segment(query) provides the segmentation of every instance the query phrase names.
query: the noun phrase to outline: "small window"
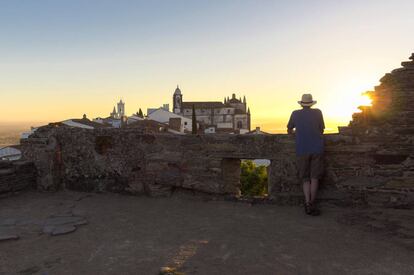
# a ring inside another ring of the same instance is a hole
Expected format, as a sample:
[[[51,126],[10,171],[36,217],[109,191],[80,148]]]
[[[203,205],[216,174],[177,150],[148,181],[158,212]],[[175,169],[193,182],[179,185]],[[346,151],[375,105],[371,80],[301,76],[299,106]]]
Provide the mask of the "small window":
[[[228,109],[227,111],[228,115],[230,113],[230,109]]]
[[[187,122],[184,122],[184,125],[187,125]]]

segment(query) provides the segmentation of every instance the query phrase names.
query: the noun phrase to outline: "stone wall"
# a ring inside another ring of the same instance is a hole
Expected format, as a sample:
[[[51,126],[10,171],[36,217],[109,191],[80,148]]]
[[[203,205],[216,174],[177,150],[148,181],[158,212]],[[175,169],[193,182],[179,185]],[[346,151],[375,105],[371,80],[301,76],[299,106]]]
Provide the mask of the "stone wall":
[[[392,204],[399,204],[400,197],[406,200],[412,195],[414,183],[414,106],[412,103],[414,99],[414,54],[412,54],[409,61],[401,63],[401,67],[394,70],[384,75],[380,80],[380,85],[376,86],[374,90],[366,93],[372,100],[372,106],[360,106],[361,112],[353,115],[353,119],[348,126],[340,129],[340,133],[354,138],[359,140],[360,143],[369,146],[373,146],[373,158],[366,160],[369,161],[366,166],[365,173],[376,179],[366,183],[366,187],[376,193],[375,200],[387,198],[388,193],[399,194],[399,197],[393,197],[390,199]],[[348,162],[355,161],[351,157]]]
[[[293,138],[287,135],[206,135],[142,134],[138,129],[101,129],[91,130],[49,125],[39,130],[22,144],[25,158],[34,162],[37,169],[37,181],[39,190],[56,190],[64,188],[75,190],[97,192],[105,191],[135,194],[146,194],[152,196],[169,195],[177,189],[185,189],[209,194],[239,196],[240,159],[270,159],[269,188],[270,198],[279,201],[291,201],[301,198],[301,183],[297,176]],[[414,156],[413,151],[407,152],[403,155],[387,154],[385,150],[387,144],[377,140],[364,141],[356,136],[337,135],[325,135],[326,147],[326,174],[321,187],[321,198],[349,203],[357,201],[393,205],[408,206],[413,203],[414,183],[409,175],[414,171],[413,160]]]
[[[139,129],[103,129],[89,130],[59,126],[47,126],[40,129],[28,139],[22,142],[24,158],[34,162],[38,171],[38,187],[43,190],[56,190],[60,188],[65,188],[88,191],[114,191],[154,195],[163,195],[171,193],[175,188],[181,188],[216,194],[235,194],[239,192],[237,187],[240,170],[240,159],[253,159],[257,158],[276,159],[288,157],[292,158],[294,152],[293,141],[286,136],[205,135],[197,136],[187,135],[161,134],[142,134]]]
[[[36,183],[36,171],[35,167],[32,162],[22,161],[0,161],[0,194],[9,193],[23,190],[30,187],[34,187]]]

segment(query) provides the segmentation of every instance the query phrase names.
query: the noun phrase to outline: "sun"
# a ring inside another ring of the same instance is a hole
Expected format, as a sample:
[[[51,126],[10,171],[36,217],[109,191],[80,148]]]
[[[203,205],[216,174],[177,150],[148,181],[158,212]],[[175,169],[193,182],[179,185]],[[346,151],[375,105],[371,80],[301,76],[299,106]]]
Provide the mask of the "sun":
[[[357,108],[361,106],[372,106],[372,100],[370,96],[368,94],[364,93],[356,100],[356,102]],[[356,112],[361,112],[360,108],[353,111]]]
[[[357,96],[353,96],[352,94],[348,94],[340,96],[336,97],[337,102],[332,102],[327,109],[327,111],[331,116],[336,117],[351,117],[353,113],[362,111],[357,108],[363,106],[371,106],[372,102],[371,98],[365,94],[361,94]]]
[[[322,103],[320,107],[324,111],[324,115],[327,120],[328,131],[335,132],[337,131],[337,126],[342,126],[347,125],[352,119],[352,114],[362,112],[358,107],[363,106],[372,106],[372,100],[368,92],[361,93],[361,91],[367,91],[366,86],[364,90],[363,84],[357,87],[345,87],[343,86],[339,88],[336,93],[332,94]]]

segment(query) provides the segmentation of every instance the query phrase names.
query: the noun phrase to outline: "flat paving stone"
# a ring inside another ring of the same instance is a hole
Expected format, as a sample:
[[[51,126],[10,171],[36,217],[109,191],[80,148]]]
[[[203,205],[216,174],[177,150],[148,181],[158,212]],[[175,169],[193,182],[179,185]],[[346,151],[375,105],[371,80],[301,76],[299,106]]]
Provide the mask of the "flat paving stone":
[[[70,216],[61,216],[59,217],[52,217],[48,218],[45,222],[45,225],[60,225],[71,224],[82,223],[86,220],[82,217]]]
[[[75,231],[77,226],[84,225],[88,223],[86,219],[82,217],[74,216],[59,216],[53,215],[53,216],[47,219],[42,229],[43,233],[52,235],[53,236],[61,235],[70,233]]]
[[[21,218],[16,222],[16,226],[20,226],[35,225],[41,225],[43,222],[44,221],[40,219],[28,218]]]
[[[72,225],[66,225],[62,226],[58,226],[53,229],[51,233],[52,236],[64,235],[65,234],[71,233],[75,231],[76,231],[76,227]]]
[[[67,212],[67,213],[54,214],[50,217],[52,218],[59,217],[72,217],[75,215],[71,212]]]
[[[46,234],[51,234],[56,227],[55,225],[46,225],[42,228],[42,232]]]

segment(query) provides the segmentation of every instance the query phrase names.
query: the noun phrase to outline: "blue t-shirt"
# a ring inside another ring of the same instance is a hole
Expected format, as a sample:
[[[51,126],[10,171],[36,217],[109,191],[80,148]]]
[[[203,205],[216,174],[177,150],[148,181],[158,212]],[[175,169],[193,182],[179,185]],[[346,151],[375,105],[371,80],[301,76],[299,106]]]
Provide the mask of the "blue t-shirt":
[[[293,111],[287,126],[288,129],[296,128],[296,152],[298,156],[306,155],[311,154],[319,154],[323,153],[324,148],[323,135],[322,135],[325,128],[322,112],[318,109],[304,108],[302,109]]]

